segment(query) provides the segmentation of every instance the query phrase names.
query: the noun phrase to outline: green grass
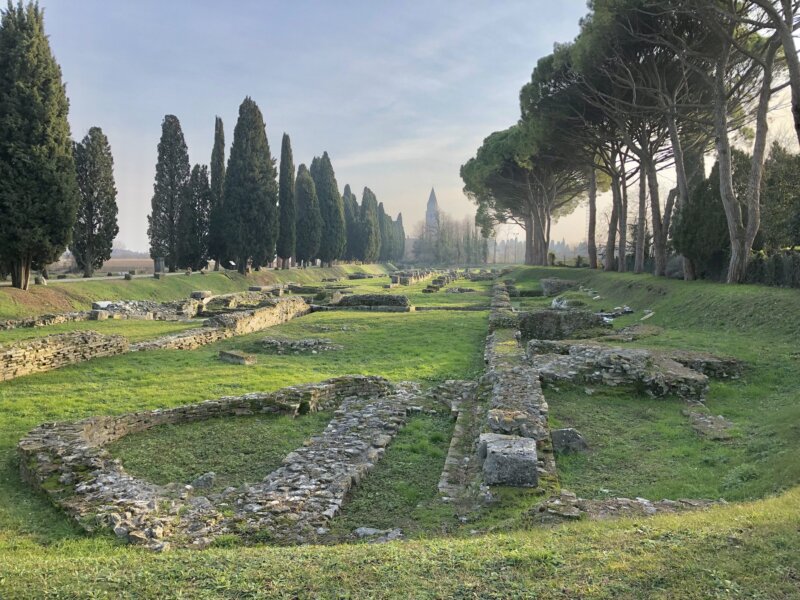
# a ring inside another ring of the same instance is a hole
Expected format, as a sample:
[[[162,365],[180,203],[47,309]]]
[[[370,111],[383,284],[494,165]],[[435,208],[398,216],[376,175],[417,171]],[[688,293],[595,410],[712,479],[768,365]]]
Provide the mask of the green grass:
[[[282,282],[315,283],[324,278],[345,277],[350,273],[361,272],[380,274],[387,272],[382,265],[344,265],[330,268],[317,268],[281,270],[264,270],[244,276],[234,272],[211,272],[205,275],[172,275],[159,280],[150,277],[131,280],[87,281],[65,283],[55,280],[47,286],[31,286],[28,292],[0,286],[0,319],[14,319],[55,312],[64,312],[89,309],[94,300],[148,300],[162,302],[187,298],[193,290],[210,290],[216,293],[226,293],[246,290],[251,285],[266,285]],[[380,280],[386,282],[389,278]]]
[[[295,384],[312,382],[347,374],[381,375],[394,381],[413,380],[431,383],[451,379],[474,379],[482,368],[482,351],[487,319],[486,313],[435,312],[402,314],[382,313],[325,312],[313,314],[258,334],[229,339],[191,352],[166,350],[135,353],[98,359],[58,370],[15,379],[0,385],[0,501],[0,531],[33,536],[46,544],[81,535],[77,530],[18,478],[14,446],[29,429],[45,421],[72,420],[100,414],[115,414],[173,406],[255,391],[268,391]],[[251,366],[229,365],[218,360],[219,349],[241,349],[258,353],[260,338],[276,335],[295,337],[329,337],[344,350],[297,356],[258,355],[258,364]]]
[[[708,407],[736,422],[736,438],[730,442],[705,442],[695,437],[680,413],[681,401],[632,397],[622,390],[583,395],[583,386],[546,392],[555,424],[580,426],[592,445],[590,456],[559,460],[564,485],[588,497],[601,486],[623,495],[722,495],[731,500],[768,496],[753,502],[738,502],[691,514],[598,522],[579,522],[551,528],[534,525],[527,512],[536,495],[497,489],[497,501],[473,522],[449,529],[455,519],[446,506],[431,500],[443,461],[438,444],[449,422],[420,417],[398,436],[384,459],[358,489],[336,527],[342,537],[358,525],[407,528],[411,541],[383,545],[357,544],[279,548],[265,546],[180,550],[158,555],[121,545],[106,536],[86,536],[19,480],[12,447],[26,431],[40,422],[169,406],[253,390],[268,390],[345,373],[367,373],[427,382],[474,377],[481,371],[486,313],[442,312],[404,314],[318,313],[258,335],[232,339],[192,352],[154,352],[103,359],[0,384],[0,598],[44,597],[341,598],[800,598],[800,462],[796,458],[800,449],[800,356],[796,345],[800,328],[800,298],[798,291],[660,280],[644,276],[591,273],[587,270],[519,268],[512,275],[531,290],[542,276],[582,278],[605,297],[596,307],[624,304],[656,311],[647,323],[664,327],[664,333],[633,345],[667,348],[693,348],[738,356],[750,364],[742,380],[712,383]],[[259,338],[264,336],[329,337],[345,349],[312,356],[259,355],[254,367],[229,366],[215,359],[219,348],[238,348],[257,353]],[[356,289],[378,289],[379,281],[351,282]],[[545,299],[523,299],[539,306]],[[618,324],[636,322],[641,313]]]
[[[39,328],[22,328],[0,331],[0,345],[7,344],[23,340],[35,339],[47,335],[53,335],[76,331],[84,331],[89,330],[108,335],[120,335],[132,342],[136,342],[180,332],[185,330],[202,326],[202,321],[188,322],[165,321],[123,320],[110,320],[106,321],[96,321],[65,323]]]
[[[216,476],[214,489],[220,490],[228,487],[261,481],[268,474],[277,468],[288,453],[302,445],[304,441],[323,430],[332,417],[330,412],[318,412],[296,418],[286,415],[260,415],[213,419],[201,422],[176,425],[165,425],[126,437],[107,447],[112,456],[120,459],[129,473],[157,484],[164,485],[172,482],[189,483],[195,478],[207,472],[214,472]]]
[[[406,536],[422,533],[441,533],[455,528],[458,524],[451,510],[439,499],[437,486],[447,453],[454,424],[449,415],[415,416],[400,432],[387,450],[385,455],[362,484],[356,487],[340,515],[331,522],[332,534],[343,538],[351,535],[354,529],[362,526],[383,529],[401,528]]]

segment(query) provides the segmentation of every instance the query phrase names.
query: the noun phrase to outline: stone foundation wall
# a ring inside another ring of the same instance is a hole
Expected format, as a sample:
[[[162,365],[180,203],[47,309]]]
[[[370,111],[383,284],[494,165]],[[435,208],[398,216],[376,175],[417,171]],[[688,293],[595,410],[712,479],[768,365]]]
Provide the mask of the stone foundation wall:
[[[97,417],[75,422],[44,424],[34,429],[18,443],[21,476],[32,485],[48,494],[51,500],[89,530],[108,527],[124,540],[163,550],[167,538],[184,545],[205,545],[209,537],[230,531],[216,505],[234,507],[236,514],[228,519],[251,528],[268,527],[286,536],[307,530],[306,524],[319,525],[338,511],[348,490],[373,466],[404,421],[415,394],[396,392],[389,382],[379,377],[349,376],[315,384],[296,386],[269,393],[254,393],[168,409],[141,412],[112,417]],[[126,435],[161,425],[267,412],[287,412],[292,414],[340,407],[324,434],[312,439],[311,443],[287,456],[283,466],[262,483],[233,488],[215,496],[194,496],[179,482],[170,486],[158,486],[130,476],[119,461],[110,456],[103,446]],[[291,519],[284,518],[290,513],[297,516]]]
[[[67,365],[85,361],[97,357],[121,354],[128,351],[129,343],[124,337],[103,335],[93,331],[82,331],[49,336],[32,340],[28,340],[0,347],[0,380],[7,380],[33,373],[47,371]]]
[[[390,306],[395,307],[410,307],[411,304],[407,296],[396,294],[355,294],[351,295],[342,296],[336,306],[345,307],[371,307],[375,306],[382,307]]]
[[[587,310],[565,310],[543,309],[522,314],[519,320],[519,327],[522,339],[555,340],[579,337],[587,332],[608,327],[601,317]]]
[[[496,329],[517,329],[519,316],[514,311],[508,294],[506,284],[498,282],[493,286],[489,322],[489,330],[492,331]]]
[[[136,344],[132,349],[136,351],[166,349],[190,350],[231,337],[257,332],[270,327],[284,323],[292,319],[310,313],[311,307],[299,297],[287,297],[269,301],[269,305],[254,309],[218,315],[206,320],[203,327]]]

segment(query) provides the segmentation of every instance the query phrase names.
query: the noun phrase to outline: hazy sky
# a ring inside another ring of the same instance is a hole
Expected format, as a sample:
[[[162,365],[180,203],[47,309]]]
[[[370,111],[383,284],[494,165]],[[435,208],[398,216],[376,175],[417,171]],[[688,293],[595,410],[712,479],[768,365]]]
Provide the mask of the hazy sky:
[[[365,185],[371,188],[393,216],[402,210],[408,231],[423,217],[430,186],[435,186],[441,207],[455,217],[475,212],[462,193],[458,170],[490,132],[510,126],[519,117],[518,94],[539,57],[551,52],[554,43],[573,40],[586,9],[585,0],[355,2],[162,0],[40,0],[53,50],[62,67],[71,104],[70,119],[74,138],[81,139],[91,125],[101,126],[109,138],[114,156],[120,218],[119,242],[131,249],[147,250],[146,216],[149,212],[160,127],[164,114],[176,114],[181,121],[192,162],[209,163],[215,114],[223,117],[229,150],[239,104],[247,94],[254,98],[264,113],[271,151],[278,156],[283,131],[291,135],[296,165],[328,150],[341,188],[348,182],[359,195]],[[576,215],[576,226],[556,229],[555,238],[581,239],[584,220]]]

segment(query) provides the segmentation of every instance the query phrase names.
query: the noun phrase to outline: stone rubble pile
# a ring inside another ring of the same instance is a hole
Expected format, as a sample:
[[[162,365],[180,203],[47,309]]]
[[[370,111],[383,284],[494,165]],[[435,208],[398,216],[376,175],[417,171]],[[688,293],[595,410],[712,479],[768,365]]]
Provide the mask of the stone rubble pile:
[[[540,280],[540,283],[542,290],[544,296],[557,296],[564,293],[566,291],[578,289],[578,283],[574,281],[557,278],[546,278]]]
[[[384,378],[352,376],[333,379],[322,383],[296,386],[270,393],[254,393],[168,409],[141,412],[112,417],[97,417],[74,422],[44,424],[34,429],[17,444],[22,478],[46,493],[52,501],[88,530],[107,529],[126,541],[163,551],[170,541],[183,545],[204,546],[216,535],[268,527],[277,539],[297,541],[311,528],[318,527],[338,511],[348,490],[372,467],[413,409],[417,390],[404,386],[393,387]],[[321,435],[285,458],[283,466],[260,483],[227,489],[220,494],[196,495],[192,487],[179,484],[159,486],[128,475],[120,461],[110,456],[104,446],[124,436],[162,425],[260,413],[286,413],[295,415],[338,407],[335,418]]]
[[[614,347],[593,343],[544,340],[530,340],[527,347],[529,358],[544,382],[553,383],[569,381],[612,386],[627,385],[641,386],[650,396],[657,397],[675,395],[688,400],[701,401],[708,390],[708,377],[706,371],[718,377],[731,377],[740,372],[741,364],[733,359],[726,359],[702,353],[678,351],[670,352]]]
[[[143,341],[130,347],[132,351],[139,351],[165,349],[192,350],[205,345],[235,336],[258,332],[264,329],[287,322],[292,319],[309,313],[312,308],[300,297],[285,297],[280,299],[272,299],[264,301],[264,306],[255,309],[221,314],[207,319],[202,328],[193,329],[152,340]]]
[[[532,510],[532,514],[538,522],[554,522],[581,519],[600,520],[619,517],[644,517],[658,514],[682,512],[707,508],[719,503],[714,501],[689,499],[651,501],[645,498],[638,497],[633,499],[622,497],[597,500],[588,500],[580,498],[570,491],[562,490],[558,496],[554,496],[538,505]]]
[[[53,335],[0,346],[0,382],[33,373],[47,371],[98,357],[111,356],[127,352],[129,348],[128,340],[121,336],[110,336],[91,331],[82,331]]]
[[[326,351],[341,350],[343,346],[332,343],[332,340],[325,338],[289,339],[279,338],[266,338],[260,342],[262,347],[265,351],[272,352],[279,355],[286,354],[316,353]]]

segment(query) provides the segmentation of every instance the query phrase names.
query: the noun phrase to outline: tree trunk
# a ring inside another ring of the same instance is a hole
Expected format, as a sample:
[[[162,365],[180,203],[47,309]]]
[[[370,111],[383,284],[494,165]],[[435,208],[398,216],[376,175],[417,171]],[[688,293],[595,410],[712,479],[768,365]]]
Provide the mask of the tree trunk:
[[[590,172],[588,197],[589,207],[588,246],[588,253],[589,265],[591,269],[598,269],[596,238],[596,208],[597,188],[596,171],[593,167]]]
[[[12,287],[23,290],[29,290],[31,267],[32,259],[28,256],[22,257],[15,257],[11,262]]]
[[[654,270],[654,275],[659,276],[664,276],[666,272],[666,232],[663,231],[664,227],[662,220],[657,177],[657,172],[654,161],[649,156],[644,162],[646,167],[648,186],[650,193],[651,215],[653,234],[653,242],[655,263]]]
[[[640,274],[644,272],[645,250],[646,220],[647,186],[647,181],[643,166],[640,163],[639,174],[639,195],[638,218],[636,226],[636,236],[635,259],[634,272]]]
[[[613,199],[612,208],[612,212],[609,220],[608,235],[606,245],[604,271],[615,271],[615,255],[616,237],[619,214],[620,195],[619,180],[617,177],[612,177],[612,195]]]
[[[628,209],[627,188],[627,176],[625,170],[624,159],[623,157],[621,167],[620,190],[620,203],[618,219],[619,242],[617,271],[622,272],[627,272],[627,213]]]

